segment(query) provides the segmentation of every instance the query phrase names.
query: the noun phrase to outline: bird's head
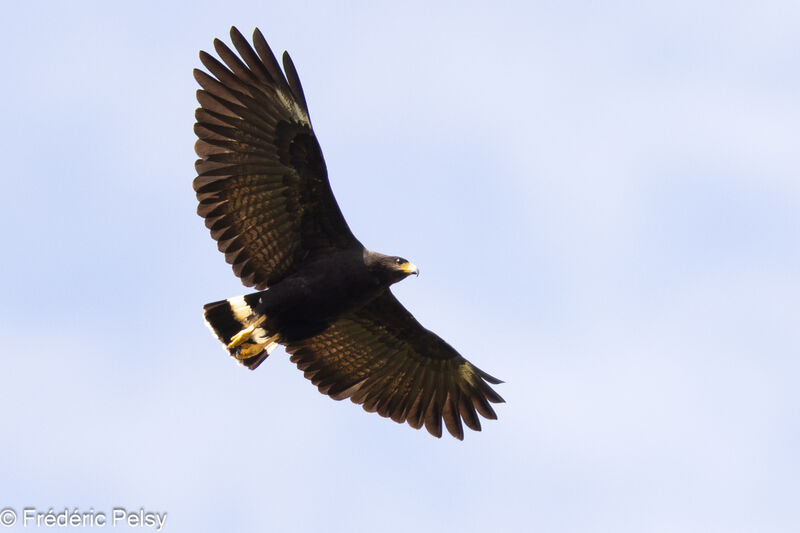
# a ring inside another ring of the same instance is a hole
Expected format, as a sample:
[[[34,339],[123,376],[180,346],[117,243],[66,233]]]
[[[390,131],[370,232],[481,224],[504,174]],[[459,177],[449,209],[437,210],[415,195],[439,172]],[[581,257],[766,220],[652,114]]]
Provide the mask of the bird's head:
[[[419,269],[414,264],[403,258],[398,256],[391,256],[370,252],[366,262],[372,270],[378,273],[383,280],[389,284],[395,283],[413,274],[419,276]]]

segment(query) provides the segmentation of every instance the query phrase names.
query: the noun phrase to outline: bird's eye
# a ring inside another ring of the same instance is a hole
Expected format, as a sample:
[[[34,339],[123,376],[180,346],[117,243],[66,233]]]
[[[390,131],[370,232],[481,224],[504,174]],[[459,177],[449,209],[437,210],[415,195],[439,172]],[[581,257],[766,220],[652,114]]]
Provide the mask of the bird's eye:
[[[403,259],[398,257],[398,258],[395,259],[395,263],[398,265],[405,263]]]

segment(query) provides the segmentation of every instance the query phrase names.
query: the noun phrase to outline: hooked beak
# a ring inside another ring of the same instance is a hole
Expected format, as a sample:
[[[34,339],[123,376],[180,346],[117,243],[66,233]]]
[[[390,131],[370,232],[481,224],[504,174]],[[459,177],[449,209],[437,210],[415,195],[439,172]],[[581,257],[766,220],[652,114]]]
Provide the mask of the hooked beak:
[[[419,271],[417,267],[413,263],[407,262],[409,263],[405,263],[402,267],[402,271],[406,273],[408,275],[415,274],[413,275],[419,276]]]

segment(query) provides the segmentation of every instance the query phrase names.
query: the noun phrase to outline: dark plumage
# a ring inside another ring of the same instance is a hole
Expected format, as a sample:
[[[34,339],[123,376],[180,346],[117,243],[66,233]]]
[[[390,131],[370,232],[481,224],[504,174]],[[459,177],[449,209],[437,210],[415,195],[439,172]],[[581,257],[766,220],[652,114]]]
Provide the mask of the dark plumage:
[[[193,184],[199,201],[198,210],[234,271],[245,284],[261,291],[205,305],[205,319],[234,358],[254,370],[278,344],[284,345],[291,358],[320,391],[337,400],[349,397],[367,410],[419,429],[423,424],[432,435],[442,436],[442,420],[452,436],[463,439],[462,422],[475,431],[481,429],[478,413],[489,420],[497,417],[490,404],[504,401],[489,385],[501,382],[473,366],[438,336],[422,327],[391,293],[390,285],[419,271],[405,259],[369,251],[353,236],[338,207],[329,184],[325,163],[311,124],[300,81],[288,53],[283,54],[285,76],[260,31],[255,29],[252,47],[235,27],[230,35],[238,56],[218,39],[213,44],[222,62],[202,51],[199,58],[210,74],[197,69],[193,72],[202,89],[197,92],[196,132],[197,174]]]

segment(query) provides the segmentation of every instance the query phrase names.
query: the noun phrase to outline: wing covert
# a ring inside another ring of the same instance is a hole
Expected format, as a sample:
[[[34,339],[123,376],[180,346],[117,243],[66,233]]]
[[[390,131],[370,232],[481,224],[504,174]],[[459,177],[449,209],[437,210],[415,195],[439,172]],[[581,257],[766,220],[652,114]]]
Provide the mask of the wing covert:
[[[348,227],[332,193],[322,153],[313,131],[299,78],[288,54],[283,55],[288,81],[260,31],[256,29],[253,37],[254,49],[234,26],[230,37],[239,56],[218,39],[213,42],[221,62],[203,51],[199,58],[209,73],[196,69],[193,75],[202,88],[198,92],[195,131],[198,137],[195,149],[200,158],[195,165],[198,175],[193,184],[199,203],[198,210],[225,257],[245,285],[263,289],[292,272],[305,258],[327,250],[361,246]]]

